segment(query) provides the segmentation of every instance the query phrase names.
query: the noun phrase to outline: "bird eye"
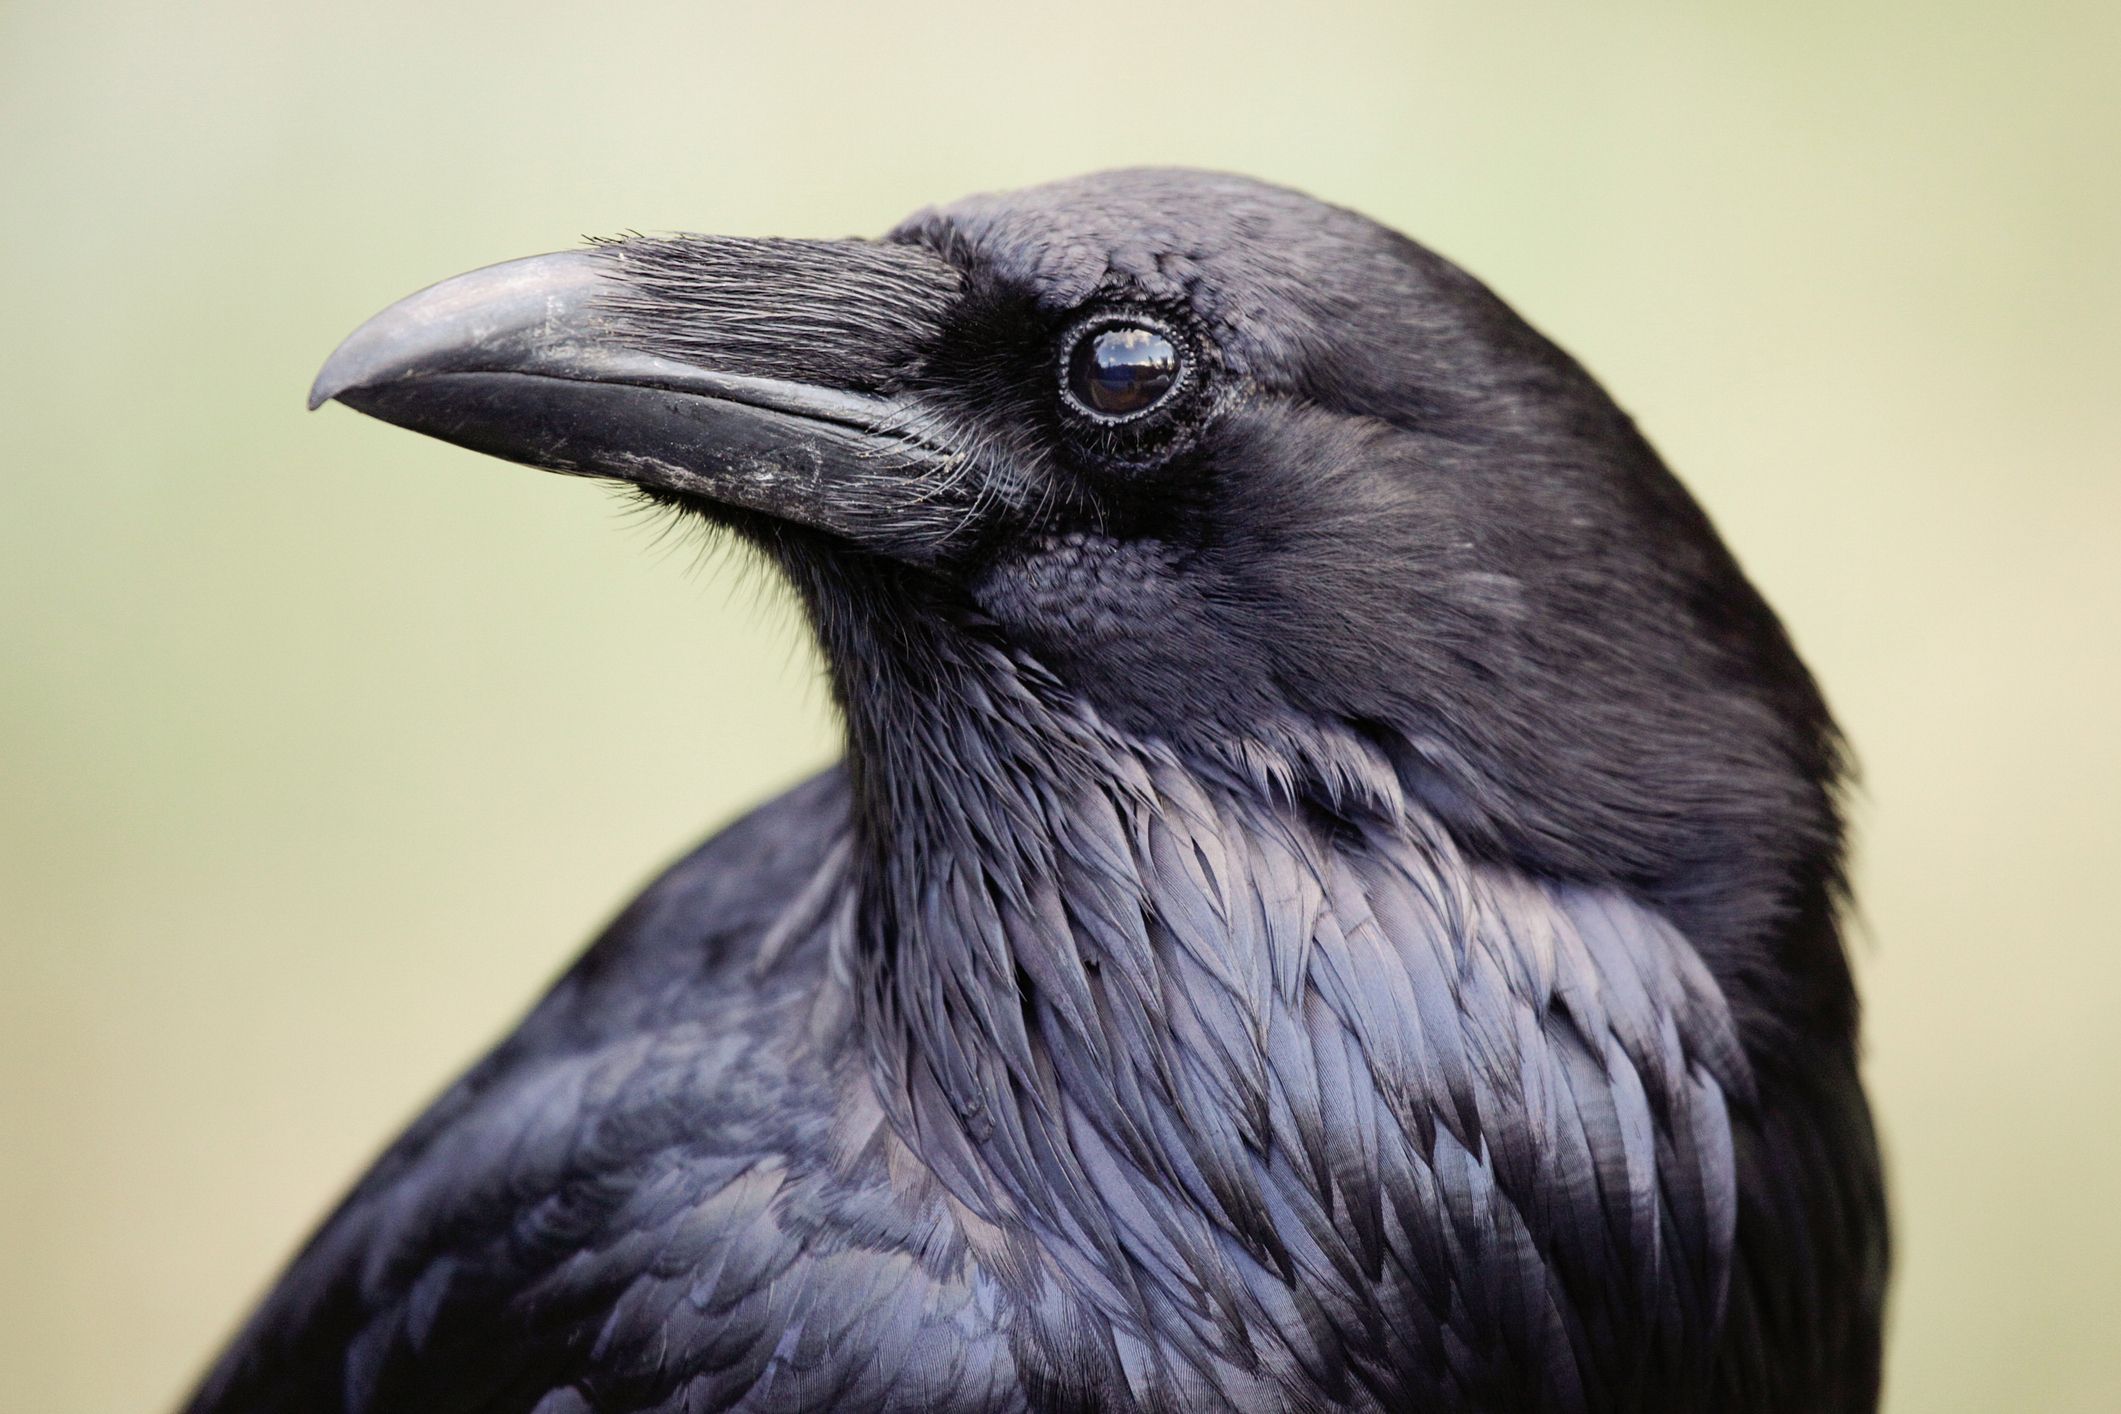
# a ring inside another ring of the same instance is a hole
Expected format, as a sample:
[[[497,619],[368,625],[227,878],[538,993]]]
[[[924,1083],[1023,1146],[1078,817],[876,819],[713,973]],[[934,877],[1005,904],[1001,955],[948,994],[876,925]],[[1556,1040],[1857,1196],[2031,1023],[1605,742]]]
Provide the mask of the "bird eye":
[[[1180,349],[1170,334],[1142,324],[1122,323],[1095,328],[1078,338],[1069,356],[1067,374],[1068,391],[1081,409],[1101,418],[1120,420],[1143,414],[1160,403],[1181,380],[1183,369]]]

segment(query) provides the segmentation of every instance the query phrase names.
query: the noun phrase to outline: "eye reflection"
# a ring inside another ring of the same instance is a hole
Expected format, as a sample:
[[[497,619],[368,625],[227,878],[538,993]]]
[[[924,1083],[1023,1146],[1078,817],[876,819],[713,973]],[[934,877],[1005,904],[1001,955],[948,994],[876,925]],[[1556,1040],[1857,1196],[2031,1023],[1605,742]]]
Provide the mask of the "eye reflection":
[[[1101,329],[1079,341],[1070,357],[1069,386],[1076,400],[1090,412],[1112,417],[1126,417],[1155,407],[1179,380],[1180,354],[1172,340],[1159,330],[1139,325],[1119,325]]]

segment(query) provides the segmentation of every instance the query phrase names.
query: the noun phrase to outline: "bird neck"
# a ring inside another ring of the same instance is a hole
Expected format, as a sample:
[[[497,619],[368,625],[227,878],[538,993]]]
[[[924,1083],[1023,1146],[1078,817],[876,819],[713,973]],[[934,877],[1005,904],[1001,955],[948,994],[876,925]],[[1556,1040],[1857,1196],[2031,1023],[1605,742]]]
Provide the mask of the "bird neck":
[[[1081,1228],[1080,1195],[1100,1186],[1079,1155],[1095,1147],[1117,1168],[1169,1178],[1215,1166],[1183,1156],[1178,1131],[1204,1125],[1234,1142],[1263,1148],[1269,1119],[1268,1032],[1302,994],[1333,854],[1342,848],[1418,853],[1426,870],[1448,872],[1459,859],[1440,829],[1401,797],[1389,763],[1354,738],[1325,731],[1235,742],[1214,758],[1114,729],[1038,662],[973,617],[934,603],[880,625],[876,604],[831,603],[817,616],[846,717],[855,797],[851,979],[876,1092],[899,1131],[962,1202],[991,1221],[1030,1215],[1056,1231]],[[1236,1240],[1272,1243],[1268,1230]]]

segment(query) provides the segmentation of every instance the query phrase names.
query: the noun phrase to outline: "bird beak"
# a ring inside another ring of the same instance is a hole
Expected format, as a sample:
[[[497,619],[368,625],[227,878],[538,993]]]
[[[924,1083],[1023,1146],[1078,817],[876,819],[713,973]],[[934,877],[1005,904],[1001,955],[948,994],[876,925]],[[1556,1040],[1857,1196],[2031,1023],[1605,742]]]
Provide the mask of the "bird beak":
[[[485,453],[544,469],[624,481],[666,499],[752,512],[826,531],[863,546],[918,563],[936,559],[965,518],[940,491],[963,480],[931,414],[878,377],[877,329],[931,329],[958,277],[936,258],[857,242],[754,242],[683,238],[668,242],[630,242],[507,262],[444,281],[392,305],[355,330],[326,361],[309,393],[312,410],[333,399],[373,417]],[[918,279],[861,283],[887,255],[894,266],[925,260]],[[857,289],[861,294],[843,320],[820,311],[822,298]],[[879,320],[876,301],[896,297],[906,306]],[[801,369],[806,378],[776,377],[776,367]]]

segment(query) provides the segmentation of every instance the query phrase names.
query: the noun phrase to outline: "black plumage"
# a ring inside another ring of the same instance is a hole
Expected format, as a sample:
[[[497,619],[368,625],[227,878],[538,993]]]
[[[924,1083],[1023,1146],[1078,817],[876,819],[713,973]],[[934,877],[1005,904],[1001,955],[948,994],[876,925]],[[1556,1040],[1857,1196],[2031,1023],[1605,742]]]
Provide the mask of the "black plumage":
[[[1358,215],[1235,177],[1140,170],[925,211],[879,243],[632,239],[462,277],[387,310],[333,356],[315,396],[549,469],[614,478],[747,537],[795,584],[823,646],[849,738],[847,762],[733,825],[665,874],[611,926],[515,1033],[396,1142],[300,1255],[192,1401],[208,1411],[1065,1410],[1871,1410],[1876,1398],[1886,1239],[1878,1161],[1856,1072],[1854,998],[1839,939],[1841,746],[1811,678],[1700,512],[1597,384],[1465,273]]]

